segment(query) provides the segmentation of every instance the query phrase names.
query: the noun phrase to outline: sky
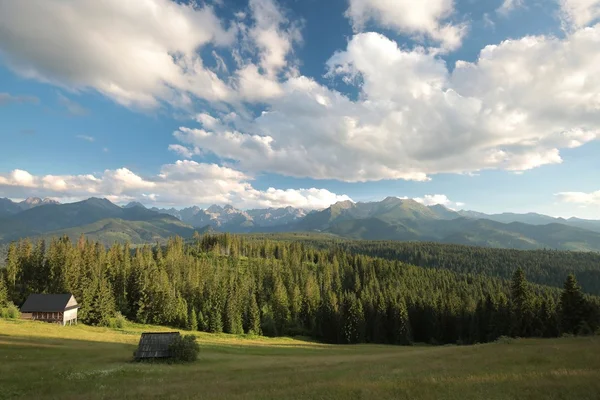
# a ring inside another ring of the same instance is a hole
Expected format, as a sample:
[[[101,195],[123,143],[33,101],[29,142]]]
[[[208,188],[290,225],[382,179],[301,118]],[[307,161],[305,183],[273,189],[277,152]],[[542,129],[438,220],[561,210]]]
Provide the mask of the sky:
[[[600,218],[600,0],[220,0],[194,1],[148,0],[0,0],[0,196],[17,200],[32,196],[47,197],[66,202],[101,196],[119,204],[137,200],[148,206],[173,207],[231,204],[239,208],[296,207],[319,209],[341,200],[374,201],[393,196],[414,198],[423,203],[484,212],[538,212],[554,216]]]

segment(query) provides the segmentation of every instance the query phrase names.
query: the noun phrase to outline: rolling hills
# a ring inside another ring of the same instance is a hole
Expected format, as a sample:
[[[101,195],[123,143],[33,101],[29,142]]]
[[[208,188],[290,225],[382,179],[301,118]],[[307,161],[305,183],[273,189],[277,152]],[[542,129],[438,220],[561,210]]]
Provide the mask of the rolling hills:
[[[90,238],[106,244],[128,241],[133,244],[139,244],[151,242],[162,242],[171,236],[178,235],[185,237],[192,236],[194,229],[172,216],[158,213],[139,206],[123,208],[116,205],[105,199],[92,198],[80,202],[65,204],[48,204],[29,209],[7,217],[0,219],[0,242],[7,242],[24,237],[47,237],[67,235],[73,239],[83,234]]]

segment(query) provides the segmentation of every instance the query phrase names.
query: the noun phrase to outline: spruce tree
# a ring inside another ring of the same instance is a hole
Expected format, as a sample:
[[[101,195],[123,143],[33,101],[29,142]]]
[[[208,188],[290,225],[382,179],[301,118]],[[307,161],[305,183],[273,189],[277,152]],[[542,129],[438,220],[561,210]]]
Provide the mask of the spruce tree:
[[[512,332],[513,336],[528,336],[532,316],[531,309],[531,292],[523,270],[520,266],[515,272],[512,279],[511,286],[512,316]]]
[[[564,284],[564,288],[560,298],[560,323],[561,331],[567,333],[577,333],[579,327],[584,321],[584,315],[586,303],[580,288],[574,275],[570,274],[567,278]]]
[[[192,307],[189,314],[188,323],[188,330],[194,331],[198,330],[198,322],[196,310]]]
[[[247,328],[247,333],[252,334],[259,335],[261,334],[261,330],[260,311],[256,299],[256,297],[253,293],[250,297],[250,301],[248,305],[248,313],[247,311],[248,319]]]
[[[3,307],[7,305],[8,299],[8,293],[4,278],[4,277],[1,270],[0,271],[0,307]]]

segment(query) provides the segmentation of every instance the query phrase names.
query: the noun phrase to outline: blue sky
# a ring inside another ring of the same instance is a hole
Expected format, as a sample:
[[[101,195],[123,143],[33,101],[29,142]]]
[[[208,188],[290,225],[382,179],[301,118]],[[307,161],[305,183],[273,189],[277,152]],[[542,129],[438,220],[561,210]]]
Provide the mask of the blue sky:
[[[0,197],[48,196],[66,202],[98,195],[122,204],[135,199],[149,205],[178,207],[226,202],[244,208],[290,205],[318,209],[339,200],[370,201],[392,196],[416,198],[425,203],[490,212],[530,212],[600,219],[600,96],[600,51],[600,2],[575,0],[426,0],[420,7],[410,0],[257,0],[213,1],[192,6],[183,1],[153,0],[122,2],[35,0],[24,2],[0,1]]]

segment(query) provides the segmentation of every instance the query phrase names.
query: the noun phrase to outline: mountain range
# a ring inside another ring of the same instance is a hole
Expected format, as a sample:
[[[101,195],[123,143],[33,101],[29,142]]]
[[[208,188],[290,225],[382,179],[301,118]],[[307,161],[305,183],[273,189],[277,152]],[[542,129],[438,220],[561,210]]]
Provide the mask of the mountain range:
[[[205,209],[198,207],[175,209],[146,208],[142,203],[134,202],[121,207],[105,199],[92,198],[77,203],[59,204],[53,201],[34,198],[18,203],[0,198],[0,243],[23,237],[46,237],[66,234],[74,238],[82,234],[106,244],[116,241],[123,242],[127,240],[134,244],[165,241],[169,236],[177,235],[189,237],[196,231],[211,230],[236,233],[280,232],[319,232],[351,239],[419,241],[430,241],[492,247],[526,249],[550,248],[564,250],[600,251],[600,221],[592,220],[556,218],[536,213],[520,214],[511,213],[489,214],[463,210],[455,211],[441,205],[426,206],[414,200],[390,197],[378,202],[338,202],[323,210],[309,211],[292,207],[242,210],[229,205],[223,206],[213,205]]]

